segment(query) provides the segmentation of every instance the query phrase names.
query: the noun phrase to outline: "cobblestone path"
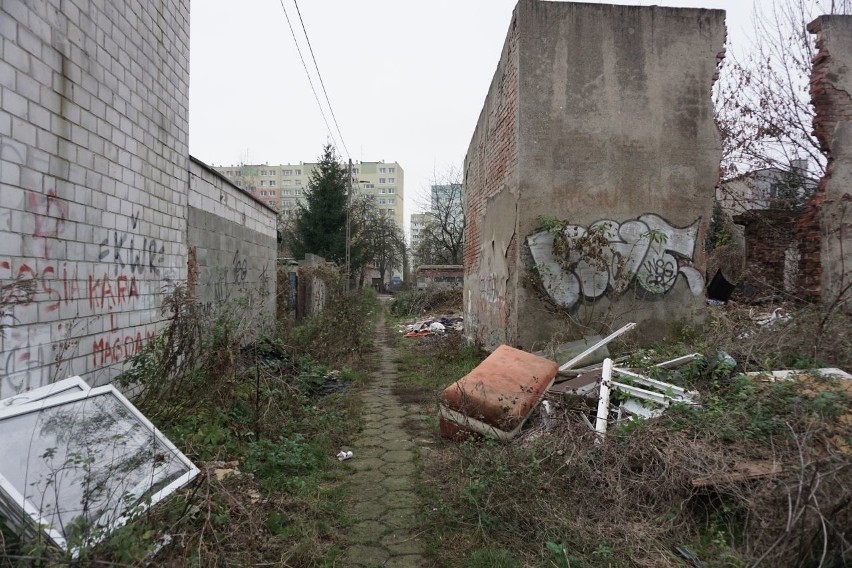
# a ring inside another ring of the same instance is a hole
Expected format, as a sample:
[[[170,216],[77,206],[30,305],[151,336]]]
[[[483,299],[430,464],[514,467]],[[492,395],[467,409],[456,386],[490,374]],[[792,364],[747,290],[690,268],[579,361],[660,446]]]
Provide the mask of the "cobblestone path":
[[[350,507],[348,514],[356,521],[350,530],[344,566],[422,567],[429,566],[423,554],[425,537],[418,521],[420,505],[415,489],[419,479],[416,461],[418,450],[416,441],[404,426],[406,421],[422,421],[425,417],[419,414],[417,408],[402,404],[393,391],[398,374],[393,358],[394,352],[386,339],[385,319],[383,314],[376,328],[376,341],[378,364],[362,394],[364,428],[353,441],[351,448],[355,457],[345,463],[352,469]]]

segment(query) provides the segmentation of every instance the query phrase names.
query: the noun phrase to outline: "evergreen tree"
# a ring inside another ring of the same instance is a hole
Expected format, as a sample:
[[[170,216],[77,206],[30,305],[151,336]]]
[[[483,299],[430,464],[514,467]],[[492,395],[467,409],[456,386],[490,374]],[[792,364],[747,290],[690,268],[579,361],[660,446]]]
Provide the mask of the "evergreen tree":
[[[305,202],[299,205],[293,229],[289,236],[290,245],[293,255],[297,258],[303,258],[305,253],[312,253],[342,264],[345,259],[345,240],[347,205],[347,174],[331,144],[327,144],[318,162],[309,179]]]

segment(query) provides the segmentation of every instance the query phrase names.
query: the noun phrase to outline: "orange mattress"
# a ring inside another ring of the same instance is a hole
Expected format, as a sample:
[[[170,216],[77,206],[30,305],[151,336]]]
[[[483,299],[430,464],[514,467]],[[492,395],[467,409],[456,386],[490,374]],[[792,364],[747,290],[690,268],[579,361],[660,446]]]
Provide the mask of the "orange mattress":
[[[441,435],[448,438],[460,438],[467,432],[474,431],[501,439],[510,439],[514,437],[552,383],[558,371],[558,365],[552,361],[502,344],[487,358],[467,375],[445,389],[441,397]]]

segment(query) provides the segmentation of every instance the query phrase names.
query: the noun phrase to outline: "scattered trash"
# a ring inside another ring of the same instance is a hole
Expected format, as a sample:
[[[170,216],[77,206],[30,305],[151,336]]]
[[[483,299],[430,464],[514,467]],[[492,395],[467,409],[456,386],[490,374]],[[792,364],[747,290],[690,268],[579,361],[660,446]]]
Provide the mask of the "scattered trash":
[[[445,334],[446,330],[445,326],[439,322],[434,322],[429,325],[429,331],[434,334]]]
[[[599,399],[596,418],[595,430],[599,436],[594,443],[600,444],[601,438],[605,435],[607,430],[610,407],[610,402],[611,380],[613,368],[612,367],[612,359],[606,358],[603,363],[602,375],[599,390]]]
[[[442,393],[440,409],[440,431],[443,438],[462,439],[467,433],[474,432],[505,441],[513,439],[519,432],[531,413],[553,382],[557,371],[556,363],[547,359],[502,344],[479,365],[464,377],[446,388]]]
[[[462,318],[460,317],[441,316],[441,317],[416,321],[401,328],[400,332],[404,333],[404,337],[411,338],[423,337],[433,335],[442,335],[450,331],[459,333],[463,331]]]
[[[239,461],[224,462],[218,461],[220,462],[213,462],[204,465],[214,468],[213,469],[212,473],[217,481],[222,481],[231,476],[238,476],[243,473],[236,467],[239,465]]]
[[[678,368],[699,359],[703,359],[703,355],[698,353],[694,353],[656,364],[655,367],[666,369],[673,369]]]
[[[0,404],[0,455],[5,456],[0,466],[0,514],[14,531],[27,537],[35,537],[39,531],[54,545],[76,556],[81,548],[97,543],[137,514],[165,499],[195,478],[199,469],[147,420],[136,407],[111,385],[88,389],[72,388],[59,394],[49,394],[31,402]],[[87,527],[83,534],[79,534],[80,527]]]
[[[808,376],[816,375],[843,379],[852,380],[852,374],[837,368],[820,368],[809,370],[783,370],[769,371],[749,372],[744,374],[747,376],[757,378],[765,382],[774,382],[780,380],[796,380]]]
[[[549,347],[542,350],[533,352],[533,354],[550,359],[557,362],[567,360],[575,357],[579,354],[586,352],[590,346],[599,344],[603,338],[598,335],[584,337],[582,339]],[[582,359],[576,362],[575,366],[586,365],[591,365],[602,362],[606,358],[610,356],[609,352],[605,344],[587,355]]]
[[[552,418],[553,409],[551,403],[547,400],[543,400],[541,404],[542,412],[542,425],[545,430],[552,428],[553,424],[553,416]]]
[[[706,303],[708,306],[715,307],[721,306],[725,305],[725,301],[708,298],[707,300],[706,298]]]
[[[558,371],[564,371],[572,368],[576,366],[585,358],[596,351],[598,349],[606,345],[619,336],[628,331],[633,329],[637,324],[635,323],[629,323],[586,349],[564,364],[559,367]]]
[[[342,461],[350,459],[354,456],[352,451],[345,451],[341,450],[337,455],[336,458],[337,456],[338,461]]]
[[[688,547],[684,546],[675,546],[674,550],[682,557],[694,568],[704,568],[704,564],[700,560],[695,553],[691,551]]]
[[[777,307],[771,313],[755,314],[750,313],[750,318],[760,326],[766,326],[771,327],[776,323],[781,322],[781,323],[790,321],[792,318],[789,313],[782,307]]]

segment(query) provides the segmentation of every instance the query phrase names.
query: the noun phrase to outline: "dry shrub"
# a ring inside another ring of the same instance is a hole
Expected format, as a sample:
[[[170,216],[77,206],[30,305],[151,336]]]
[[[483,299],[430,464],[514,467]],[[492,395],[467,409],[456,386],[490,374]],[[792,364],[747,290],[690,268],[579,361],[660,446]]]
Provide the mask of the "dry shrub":
[[[839,566],[852,560],[852,543],[847,532],[852,523],[852,460],[848,443],[852,438],[852,403],[829,381],[813,379],[822,385],[820,393],[803,383],[763,385],[739,378],[735,385],[704,385],[704,410],[672,409],[660,419],[611,428],[603,445],[595,446],[595,434],[577,418],[579,411],[591,413],[596,402],[578,398],[559,403],[555,426],[547,432],[536,431],[508,445],[478,439],[433,452],[425,466],[437,493],[447,502],[445,516],[436,520],[448,533],[463,532],[465,537],[446,535],[445,559],[462,556],[482,542],[516,551],[526,565],[540,565],[554,560],[544,543],[561,543],[572,566],[683,566],[672,547],[685,544],[698,553],[707,566],[740,565],[757,562],[764,566]],[[695,487],[695,478],[729,473],[733,465],[754,460],[780,464],[781,473],[745,482],[721,478],[714,486]]]
[[[727,351],[747,370],[767,370],[791,368],[838,367],[852,370],[852,314],[839,309],[831,310],[816,304],[777,303],[758,306],[731,303],[726,306],[711,309],[708,324],[703,330],[702,341],[709,352],[719,349]],[[780,320],[762,327],[757,320],[777,311],[778,315],[789,316],[789,321]]]
[[[462,311],[463,306],[461,289],[442,289],[428,288],[426,289],[410,290],[396,294],[390,308],[392,314],[398,316],[420,316],[435,313],[458,313]]]

